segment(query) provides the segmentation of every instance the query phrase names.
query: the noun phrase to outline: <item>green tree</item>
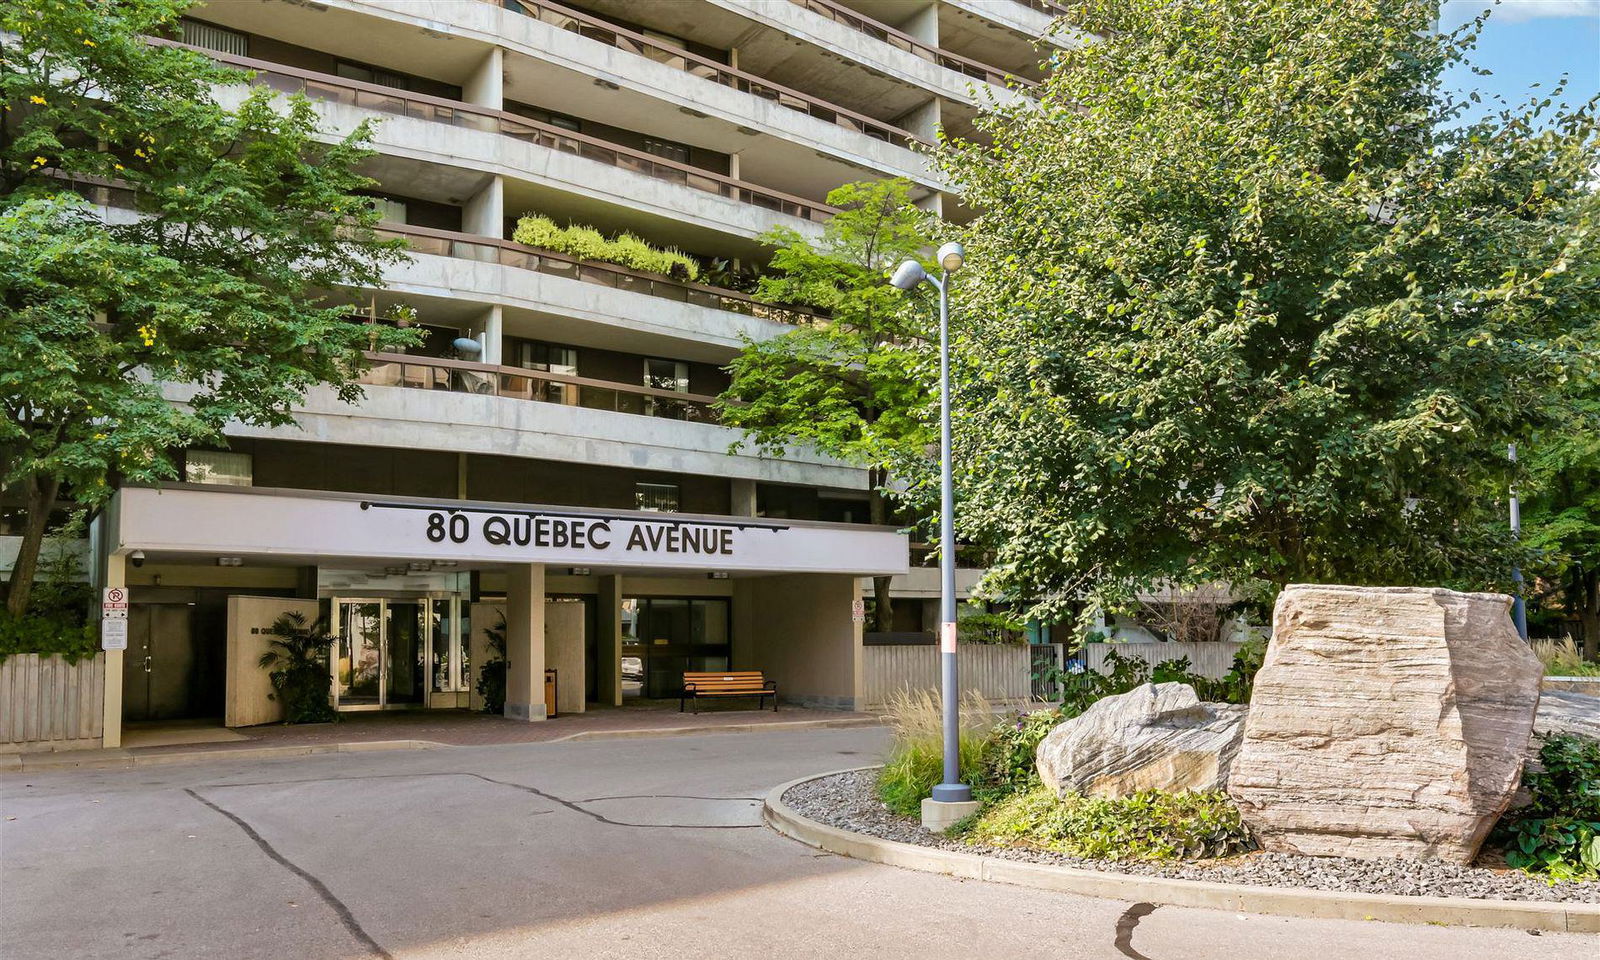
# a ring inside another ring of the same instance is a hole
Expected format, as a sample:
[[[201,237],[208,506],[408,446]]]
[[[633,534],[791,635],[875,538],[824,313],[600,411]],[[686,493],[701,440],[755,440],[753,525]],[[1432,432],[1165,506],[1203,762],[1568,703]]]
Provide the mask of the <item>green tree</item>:
[[[284,612],[269,627],[269,648],[258,660],[258,667],[270,671],[269,678],[274,690],[272,697],[284,705],[286,724],[331,722],[335,718],[331,697],[332,678],[327,658],[336,639],[330,635],[322,618],[311,622],[302,612]]]
[[[1596,213],[1592,181],[1599,164],[1593,103],[1571,111],[1548,98],[1471,123],[1439,78],[1472,47],[1479,23],[1447,36],[1433,31],[1435,4],[1424,0],[1209,0],[1084,0],[1065,19],[1100,39],[1062,54],[1038,101],[989,111],[978,125],[993,141],[947,143],[935,160],[981,214],[969,229],[968,270],[959,278],[957,440],[964,531],[995,549],[988,589],[1040,600],[1034,614],[1054,614],[1083,593],[1116,608],[1143,586],[1227,582],[1268,595],[1285,582],[1505,584],[1513,548],[1489,489],[1505,489],[1505,445],[1557,419],[1573,385],[1592,375],[1596,327]]]
[[[230,111],[213,98],[213,89],[248,79],[194,52],[150,43],[146,37],[170,32],[188,0],[14,0],[0,7],[0,398],[0,483],[23,501],[27,523],[8,593],[8,611],[25,613],[53,503],[65,492],[83,505],[97,505],[120,481],[149,482],[174,475],[173,449],[219,441],[226,422],[275,425],[291,422],[290,407],[312,384],[331,382],[347,401],[360,395],[353,381],[369,338],[326,293],[341,286],[377,286],[383,265],[403,256],[396,244],[373,235],[377,215],[355,191],[373,184],[357,170],[368,154],[369,128],[327,142],[309,102],[259,89]],[[97,209],[73,190],[115,183],[137,213]],[[181,406],[163,397],[163,383],[185,384]],[[384,329],[375,333],[377,344],[397,343],[410,337]]]
[[[1523,514],[1524,535],[1530,545],[1545,554],[1545,572],[1557,585],[1561,608],[1581,622],[1584,656],[1590,660],[1600,659],[1600,398],[1589,397],[1574,404],[1570,421],[1525,445],[1527,473]]]
[[[931,436],[921,416],[931,397],[924,345],[931,323],[926,308],[886,283],[887,271],[929,245],[929,216],[912,204],[905,180],[845,184],[830,193],[827,202],[842,209],[827,225],[822,242],[814,244],[787,228],[776,228],[762,239],[778,249],[754,296],[767,302],[810,305],[826,314],[772,339],[749,343],[729,367],[733,379],[717,404],[723,423],[747,430],[747,439],[764,452],[779,455],[797,443],[869,468],[871,522],[889,522],[885,491],[888,464],[895,459],[920,457]],[[876,630],[890,630],[889,577],[875,578]]]

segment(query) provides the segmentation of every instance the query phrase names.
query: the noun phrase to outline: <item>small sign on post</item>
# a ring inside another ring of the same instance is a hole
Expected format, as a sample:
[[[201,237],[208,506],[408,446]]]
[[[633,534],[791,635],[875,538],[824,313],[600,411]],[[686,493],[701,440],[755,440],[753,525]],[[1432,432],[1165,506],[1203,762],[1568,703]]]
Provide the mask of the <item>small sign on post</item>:
[[[101,619],[101,646],[103,650],[126,650],[128,643],[128,621],[125,617],[125,610],[124,617]]]
[[[865,601],[862,599],[856,599],[852,601],[852,621],[856,623],[864,623],[866,618],[865,613]]]
[[[127,620],[129,606],[127,589],[123,587],[106,587],[103,591],[101,619],[106,620],[118,619]]]

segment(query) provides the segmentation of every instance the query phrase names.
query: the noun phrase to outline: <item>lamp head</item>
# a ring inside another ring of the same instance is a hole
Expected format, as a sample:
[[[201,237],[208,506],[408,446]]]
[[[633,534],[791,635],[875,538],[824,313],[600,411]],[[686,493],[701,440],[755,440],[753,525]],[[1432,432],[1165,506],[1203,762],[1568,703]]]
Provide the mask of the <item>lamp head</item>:
[[[480,342],[475,339],[468,337],[461,337],[454,340],[452,344],[453,348],[459,353],[465,356],[477,356],[481,354],[482,350],[482,346]]]
[[[944,244],[937,251],[936,258],[943,269],[948,272],[956,272],[963,266],[965,254],[964,247],[961,243],[953,241]]]
[[[903,291],[910,291],[928,278],[926,272],[920,263],[915,260],[906,260],[897,267],[890,281],[891,285]]]

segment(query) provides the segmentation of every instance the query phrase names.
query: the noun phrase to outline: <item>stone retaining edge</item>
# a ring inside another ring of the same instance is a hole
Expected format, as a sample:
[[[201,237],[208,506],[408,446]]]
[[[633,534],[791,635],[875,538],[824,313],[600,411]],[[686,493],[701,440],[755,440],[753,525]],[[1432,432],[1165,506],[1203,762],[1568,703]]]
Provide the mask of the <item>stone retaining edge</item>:
[[[962,853],[881,839],[823,824],[801,815],[781,800],[786,791],[809,781],[848,772],[878,768],[874,765],[797,778],[770,791],[763,804],[764,819],[775,831],[807,845],[850,858],[938,874],[1125,901],[1314,919],[1372,920],[1398,923],[1511,928],[1577,933],[1600,933],[1600,905],[1404,896],[1272,887],[1109,873]]]
[[[581,731],[545,742],[550,743],[564,743],[600,740],[687,736],[728,733],[771,732],[826,728],[850,728],[882,725],[884,721],[878,717],[849,718],[728,724],[717,726],[624,729],[611,731],[603,730]]]

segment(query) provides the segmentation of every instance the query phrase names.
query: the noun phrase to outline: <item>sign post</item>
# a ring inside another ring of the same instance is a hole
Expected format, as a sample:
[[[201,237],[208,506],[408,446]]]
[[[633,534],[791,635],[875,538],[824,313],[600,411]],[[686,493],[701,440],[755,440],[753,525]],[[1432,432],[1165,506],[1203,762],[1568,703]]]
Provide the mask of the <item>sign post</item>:
[[[108,587],[103,590],[100,629],[102,650],[126,650],[128,641],[128,616],[129,606],[128,593],[126,587]]]

